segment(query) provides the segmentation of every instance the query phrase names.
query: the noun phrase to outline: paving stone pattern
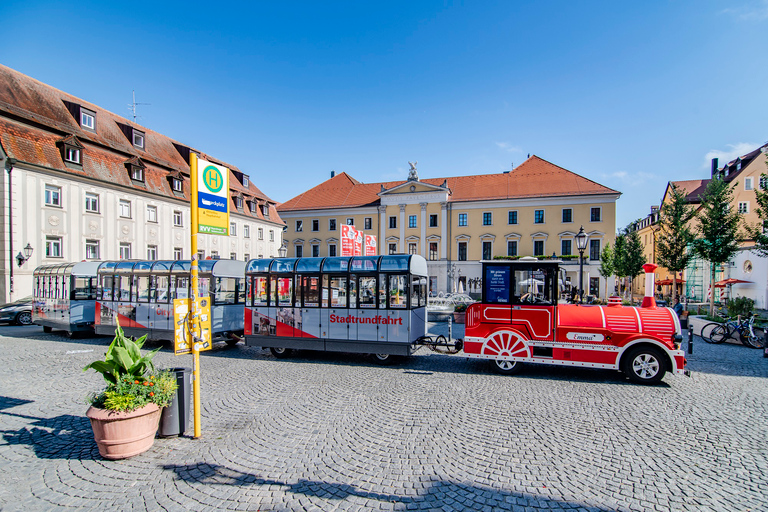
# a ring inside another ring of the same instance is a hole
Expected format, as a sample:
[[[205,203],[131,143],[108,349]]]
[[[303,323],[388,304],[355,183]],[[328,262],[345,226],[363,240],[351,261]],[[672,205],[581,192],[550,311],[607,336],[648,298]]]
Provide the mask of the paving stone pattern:
[[[13,511],[64,510],[211,510],[292,511],[417,510],[740,511],[768,510],[768,362],[759,351],[734,344],[708,345],[697,338],[689,362],[692,378],[667,376],[660,387],[633,386],[618,373],[534,366],[513,377],[494,375],[485,362],[423,351],[397,366],[378,367],[362,355],[303,353],[278,361],[267,351],[238,345],[232,349],[222,346],[202,355],[202,438],[158,438],[150,452],[124,461],[101,460],[85,412],[85,395],[102,387],[101,376],[80,369],[105,351],[109,338],[73,340],[35,328],[0,327],[0,509]],[[191,356],[175,357],[165,349],[155,358],[160,367],[191,366]]]

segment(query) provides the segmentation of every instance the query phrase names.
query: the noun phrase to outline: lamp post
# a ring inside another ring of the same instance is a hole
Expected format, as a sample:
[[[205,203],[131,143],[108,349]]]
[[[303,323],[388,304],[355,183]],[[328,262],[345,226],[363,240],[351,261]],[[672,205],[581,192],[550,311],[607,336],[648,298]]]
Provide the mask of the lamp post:
[[[287,246],[283,243],[278,250],[278,254],[280,258],[282,258],[286,257],[287,253]]]
[[[24,253],[19,252],[19,253],[16,257],[17,263],[20,268],[24,263],[30,259],[33,252],[33,249],[29,242],[23,249]]]
[[[583,254],[587,246],[588,239],[588,235],[584,231],[581,225],[579,233],[575,236],[575,240],[577,248],[579,252],[579,298],[579,303],[583,302],[583,293],[584,287],[583,278]]]

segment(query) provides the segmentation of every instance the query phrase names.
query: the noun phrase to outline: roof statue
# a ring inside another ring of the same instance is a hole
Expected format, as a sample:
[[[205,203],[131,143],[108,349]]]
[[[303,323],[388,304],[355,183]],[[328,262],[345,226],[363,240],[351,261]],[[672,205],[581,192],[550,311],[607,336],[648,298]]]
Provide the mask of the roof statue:
[[[411,162],[409,161],[410,170],[409,171],[408,181],[417,181],[419,180],[417,172],[416,166],[418,163],[417,161]]]

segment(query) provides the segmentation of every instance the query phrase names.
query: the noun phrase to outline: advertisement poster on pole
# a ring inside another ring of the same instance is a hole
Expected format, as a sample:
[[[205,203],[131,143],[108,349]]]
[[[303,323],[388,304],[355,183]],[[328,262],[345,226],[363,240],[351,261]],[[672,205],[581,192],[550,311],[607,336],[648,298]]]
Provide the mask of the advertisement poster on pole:
[[[357,230],[352,226],[355,235],[354,250],[354,256],[363,256],[363,245],[364,235],[362,231]]]
[[[198,232],[205,234],[228,235],[229,227],[229,169],[198,158],[197,172],[198,194]]]
[[[190,329],[188,326],[189,312],[189,299],[174,299],[173,303],[174,337],[174,355],[181,355],[192,353],[192,341],[189,333]],[[197,348],[198,352],[201,351],[210,350],[212,345],[211,330],[210,301],[208,297],[199,297],[196,299],[199,318],[199,324],[200,340]]]
[[[341,256],[354,256],[354,250],[356,234],[355,235],[356,231],[354,227],[349,225],[341,225]]]
[[[364,254],[367,256],[373,256],[377,255],[377,243],[376,236],[372,235],[365,235],[365,249]]]

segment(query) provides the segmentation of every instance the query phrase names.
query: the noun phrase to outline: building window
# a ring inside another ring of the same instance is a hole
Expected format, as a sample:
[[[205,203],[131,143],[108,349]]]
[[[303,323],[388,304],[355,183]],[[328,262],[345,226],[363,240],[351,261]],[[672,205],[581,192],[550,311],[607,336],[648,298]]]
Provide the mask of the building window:
[[[80,110],[80,123],[82,127],[91,131],[95,131],[95,112],[87,110],[81,107]]]
[[[389,228],[392,229],[396,229],[397,227],[397,217],[395,216],[390,216],[389,219]]]
[[[303,256],[303,246],[301,245],[296,245],[295,248],[295,257],[300,258],[304,257]]]
[[[238,210],[242,210],[243,206],[243,198],[239,196],[238,196],[234,198],[235,200],[235,205]]]
[[[237,254],[235,253],[230,253],[230,260],[237,260]]]
[[[759,179],[759,186],[761,190],[765,190],[768,189],[768,175],[762,174]]]
[[[144,168],[143,168],[139,166],[133,166],[132,164],[131,169],[131,179],[135,181],[138,181],[143,182],[144,180]]]
[[[211,259],[216,260],[220,259],[220,257],[218,251],[214,250],[212,250],[211,253]]]
[[[409,243],[408,246],[408,254],[414,255],[417,254],[417,244],[415,243]]]
[[[65,161],[77,164],[81,164],[81,149],[69,146],[68,146],[65,147],[64,156]]]
[[[312,222],[312,231],[315,232],[319,231],[319,220],[317,219],[313,219]]]
[[[507,256],[517,256],[518,254],[518,242],[516,241],[508,241],[507,244]]]
[[[601,208],[599,207],[592,207],[590,210],[590,221],[593,222],[600,222],[601,220]]]
[[[157,246],[155,245],[148,245],[147,248],[147,259],[152,261],[157,259]]]
[[[52,237],[48,236],[50,237],[46,237],[46,257],[53,258],[58,258],[62,257],[62,237]]]
[[[157,223],[157,207],[152,205],[147,205],[146,210],[146,222]]]
[[[347,218],[346,220],[346,224],[349,225],[354,225],[354,218]]]
[[[94,193],[85,193],[85,210],[88,212],[99,213],[99,195]]]
[[[274,232],[275,231],[271,230],[269,232],[269,241],[274,242],[275,240],[274,236]]]
[[[249,204],[249,208],[251,212],[252,213],[256,213],[257,204],[256,201],[250,201]]]
[[[261,212],[263,216],[266,220],[270,218],[270,210],[269,206],[266,202],[265,204],[261,205]]]
[[[749,213],[749,202],[739,202],[738,205],[738,213],[742,214],[746,214]]]
[[[246,224],[246,225],[243,226],[243,237],[246,238],[250,238],[250,226]]]
[[[61,187],[54,186],[50,185],[45,185],[45,205],[50,206],[61,207]]]
[[[393,254],[397,254],[397,244],[395,243],[391,243],[388,245],[389,249],[388,252],[390,255]]]
[[[600,259],[600,240],[590,240],[590,260],[596,261]]]
[[[131,244],[129,243],[120,243],[119,246],[119,255],[120,259],[122,259],[126,260],[131,258]]]
[[[319,245],[317,244],[312,244],[311,247],[311,251],[312,257],[319,257]]]
[[[131,218],[131,202],[128,200],[119,200],[119,216],[123,218]]]
[[[244,175],[242,177],[242,183],[245,188],[249,188],[249,180],[248,176]],[[234,259],[236,258],[231,258]]]
[[[203,250],[198,250],[198,260],[204,260],[205,258],[205,251]]]
[[[492,212],[484,212],[483,215],[483,224],[484,226],[488,226],[492,225]]]
[[[458,242],[458,260],[461,261],[467,261],[467,243],[465,242]]]
[[[482,256],[483,260],[491,260],[492,258],[492,242],[487,241],[483,241],[485,242],[482,242]]]
[[[174,260],[179,260],[183,259],[183,249],[181,248],[174,248],[173,253]]]
[[[173,225],[176,227],[183,227],[183,219],[182,212],[180,211],[173,211]]]
[[[328,254],[329,252],[329,257],[335,257],[337,254],[337,246],[334,244],[330,244]]]
[[[438,258],[438,244],[435,242],[430,242],[429,245],[429,259],[433,261],[437,260]]]
[[[508,212],[508,224],[512,225],[513,224],[517,224],[518,222],[518,212],[515,210],[513,210]]]
[[[295,223],[295,231],[298,232],[302,232],[303,230],[303,221],[299,220],[296,220]]]
[[[460,213],[458,216],[458,226],[462,227],[467,226],[467,214],[465,213]]]
[[[544,210],[535,210],[534,213],[534,223],[537,224],[543,224],[545,219],[544,214]]]
[[[410,215],[408,219],[408,227],[411,228],[416,228],[417,226],[417,216],[415,215]]]
[[[133,129],[133,136],[132,141],[134,146],[141,149],[144,149],[145,143],[145,137],[144,133],[138,130]]]
[[[744,189],[747,191],[753,190],[753,178],[751,177],[747,177],[746,179],[745,177],[745,182]]]
[[[564,239],[562,240],[561,241],[561,255],[564,256],[568,256],[572,254],[572,240]]]
[[[230,236],[237,236],[237,226],[235,222],[231,222],[230,225]]]
[[[368,217],[364,218],[364,229],[367,230],[371,230],[372,228],[372,219],[371,217]]]
[[[250,260],[250,255],[249,253],[245,253],[244,256],[244,261],[246,261],[246,262]]]
[[[569,223],[573,222],[572,215],[572,209],[570,208],[566,208],[562,209],[562,223]]]
[[[336,219],[329,219],[329,231],[335,231],[337,230],[336,225]]]
[[[172,188],[174,191],[181,192],[183,191],[183,185],[182,180],[174,178],[170,181],[172,181]]]
[[[258,236],[258,240],[263,240],[263,228],[258,228],[257,234]]]
[[[429,227],[432,228],[438,227],[438,215],[436,214],[430,214],[429,217]]]
[[[85,243],[85,255],[86,259],[98,260],[100,258],[99,241],[97,240],[89,240],[87,239]]]
[[[534,256],[543,256],[544,254],[544,241],[542,240],[535,240],[534,243]]]

